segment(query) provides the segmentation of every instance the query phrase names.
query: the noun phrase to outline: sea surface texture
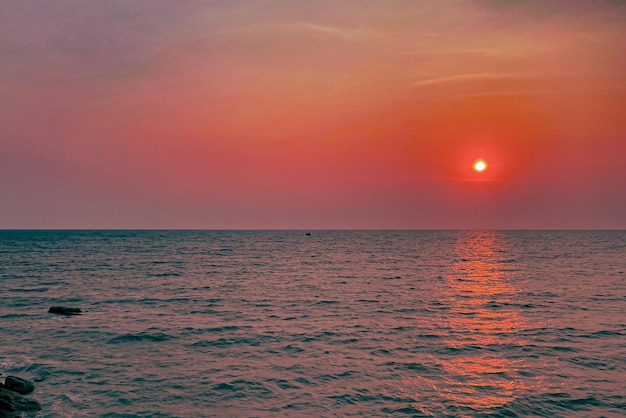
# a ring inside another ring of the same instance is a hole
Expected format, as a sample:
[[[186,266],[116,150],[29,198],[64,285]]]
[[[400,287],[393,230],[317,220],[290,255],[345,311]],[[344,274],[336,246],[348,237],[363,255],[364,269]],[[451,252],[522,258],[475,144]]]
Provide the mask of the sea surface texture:
[[[329,231],[235,231],[0,231],[0,372],[36,380],[35,398],[42,404],[41,417],[147,417],[462,416],[625,417],[626,413],[626,231]],[[63,316],[46,313],[51,305],[77,307],[86,312],[80,316]]]

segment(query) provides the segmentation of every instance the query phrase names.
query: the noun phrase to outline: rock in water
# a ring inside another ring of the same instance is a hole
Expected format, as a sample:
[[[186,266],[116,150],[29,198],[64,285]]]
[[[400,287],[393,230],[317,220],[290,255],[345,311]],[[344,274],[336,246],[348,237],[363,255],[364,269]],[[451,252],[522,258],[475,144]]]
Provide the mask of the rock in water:
[[[50,307],[48,312],[51,313],[66,315],[80,315],[82,311],[81,310],[80,308],[76,308],[68,307],[56,306],[58,307]]]
[[[14,376],[7,376],[5,379],[4,388],[10,391],[18,393],[24,395],[30,393],[34,390],[34,385],[31,381],[21,378]]]
[[[21,416],[20,412],[32,412],[41,410],[41,406],[37,401],[24,397],[18,393],[10,391],[4,388],[0,388],[0,416],[5,416],[10,417]]]

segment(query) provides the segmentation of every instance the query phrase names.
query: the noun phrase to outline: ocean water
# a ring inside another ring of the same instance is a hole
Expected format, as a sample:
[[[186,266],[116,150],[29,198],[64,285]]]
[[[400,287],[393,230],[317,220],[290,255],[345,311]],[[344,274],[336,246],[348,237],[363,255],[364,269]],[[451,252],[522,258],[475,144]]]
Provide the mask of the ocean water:
[[[37,388],[32,396],[42,404],[41,417],[144,417],[453,416],[560,416],[619,417],[626,415],[626,231],[313,231],[309,237],[302,231],[0,231],[0,372],[35,379]],[[66,317],[46,313],[54,305],[76,306],[86,311],[82,316]]]

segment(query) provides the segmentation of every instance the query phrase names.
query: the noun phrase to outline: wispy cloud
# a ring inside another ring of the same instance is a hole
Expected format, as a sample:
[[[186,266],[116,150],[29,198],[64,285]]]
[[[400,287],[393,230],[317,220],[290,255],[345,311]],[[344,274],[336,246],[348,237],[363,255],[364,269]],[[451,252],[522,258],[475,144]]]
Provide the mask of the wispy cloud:
[[[458,74],[441,77],[423,79],[410,84],[415,87],[430,85],[458,83],[467,81],[484,80],[518,79],[526,79],[535,77],[535,75],[527,73],[471,73],[467,74]]]
[[[371,30],[350,29],[346,28],[303,22],[299,22],[298,26],[307,30],[350,41],[358,41],[366,39],[376,38],[381,36],[381,33]]]

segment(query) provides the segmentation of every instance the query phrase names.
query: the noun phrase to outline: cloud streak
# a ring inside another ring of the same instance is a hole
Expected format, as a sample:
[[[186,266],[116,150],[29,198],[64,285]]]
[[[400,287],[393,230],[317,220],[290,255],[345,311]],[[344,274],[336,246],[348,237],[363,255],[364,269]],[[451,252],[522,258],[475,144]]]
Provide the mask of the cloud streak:
[[[535,74],[513,73],[471,73],[467,74],[457,74],[441,77],[420,80],[412,83],[411,85],[415,87],[431,85],[446,84],[469,82],[480,80],[498,80],[515,79],[519,80],[532,79],[538,76]]]

